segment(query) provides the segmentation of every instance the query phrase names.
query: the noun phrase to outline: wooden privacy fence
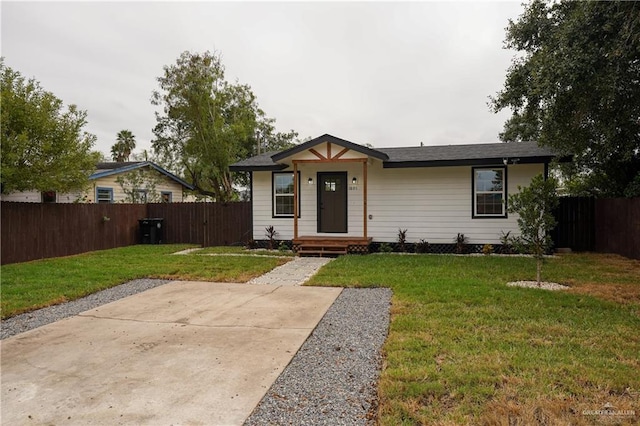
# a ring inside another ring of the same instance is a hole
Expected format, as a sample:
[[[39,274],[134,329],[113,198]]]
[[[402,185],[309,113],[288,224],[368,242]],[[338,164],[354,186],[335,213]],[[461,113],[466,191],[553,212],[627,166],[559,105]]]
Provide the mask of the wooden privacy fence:
[[[132,245],[140,242],[139,220],[145,218],[164,218],[163,243],[188,243],[206,246],[215,245],[228,245],[245,242],[250,238],[251,222],[251,209],[249,201],[225,204],[209,203],[129,204],[51,204],[2,202],[0,208],[0,232],[1,236],[0,263],[5,264],[45,258],[71,255],[91,251]]]
[[[631,258],[640,259],[640,197],[636,198],[620,199],[598,199],[595,203],[595,225],[596,231],[595,248],[597,252],[616,253]]]
[[[561,197],[559,204],[554,213],[557,224],[556,228],[552,231],[551,235],[556,248],[570,248],[575,251],[593,251],[595,248],[595,199],[591,197]]]
[[[560,199],[560,204],[554,213],[558,224],[552,233],[555,247],[568,247],[575,251],[594,251],[606,253],[616,253],[631,258],[640,259],[640,198],[623,198],[595,199],[591,197],[564,197]]]

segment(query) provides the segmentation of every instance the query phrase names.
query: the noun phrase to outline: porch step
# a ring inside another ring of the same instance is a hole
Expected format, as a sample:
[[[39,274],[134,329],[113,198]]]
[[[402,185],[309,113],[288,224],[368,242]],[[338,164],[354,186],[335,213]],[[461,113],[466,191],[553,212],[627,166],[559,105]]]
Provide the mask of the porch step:
[[[301,237],[293,240],[294,251],[300,256],[331,256],[342,255],[350,253],[364,253],[368,252],[368,247],[371,241],[371,238],[345,237],[321,237]]]
[[[348,250],[348,246],[331,244],[331,245],[300,245],[297,252],[299,256],[305,256],[316,255],[321,257],[325,255],[342,255],[347,254]]]

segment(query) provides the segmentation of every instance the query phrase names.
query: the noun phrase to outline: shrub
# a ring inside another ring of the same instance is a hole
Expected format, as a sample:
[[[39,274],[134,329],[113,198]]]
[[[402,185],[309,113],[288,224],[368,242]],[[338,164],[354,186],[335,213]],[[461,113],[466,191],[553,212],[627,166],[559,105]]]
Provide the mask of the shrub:
[[[268,249],[273,250],[275,246],[275,238],[278,233],[275,229],[274,226],[270,225],[270,226],[265,227],[265,235],[269,240],[269,244]]]
[[[398,234],[398,247],[401,252],[406,252],[406,239],[407,229],[401,230],[403,229],[399,229]]]
[[[489,255],[493,253],[494,252],[494,248],[493,245],[489,244],[485,244],[482,249],[482,253],[485,255]]]
[[[382,242],[379,247],[379,252],[384,253],[389,253],[393,252],[393,248],[389,243],[383,242]]]
[[[430,251],[430,245],[426,240],[422,239],[417,243],[416,244],[415,249],[417,253],[429,253]]]
[[[462,254],[466,252],[468,239],[467,238],[463,233],[458,233],[456,237],[454,238],[454,242],[456,246],[456,253],[458,254]]]

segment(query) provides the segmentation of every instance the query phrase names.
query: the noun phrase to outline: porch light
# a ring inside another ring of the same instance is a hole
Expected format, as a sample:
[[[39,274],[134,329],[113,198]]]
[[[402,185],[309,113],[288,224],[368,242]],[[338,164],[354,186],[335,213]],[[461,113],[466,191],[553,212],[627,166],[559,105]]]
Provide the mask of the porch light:
[[[313,179],[314,178],[310,177],[308,179],[308,185],[313,185]]]
[[[352,184],[355,185],[356,185],[358,181],[357,182],[357,177],[354,176],[352,179]]]

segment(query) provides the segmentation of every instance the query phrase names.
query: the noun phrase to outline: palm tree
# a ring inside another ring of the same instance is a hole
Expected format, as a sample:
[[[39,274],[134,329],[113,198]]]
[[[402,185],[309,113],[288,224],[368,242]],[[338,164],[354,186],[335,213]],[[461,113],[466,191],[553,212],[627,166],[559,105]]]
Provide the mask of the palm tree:
[[[112,146],[111,151],[112,156],[113,160],[117,162],[121,162],[128,161],[130,156],[136,145],[135,138],[131,131],[127,130],[121,130],[117,135],[117,139],[116,143]]]

